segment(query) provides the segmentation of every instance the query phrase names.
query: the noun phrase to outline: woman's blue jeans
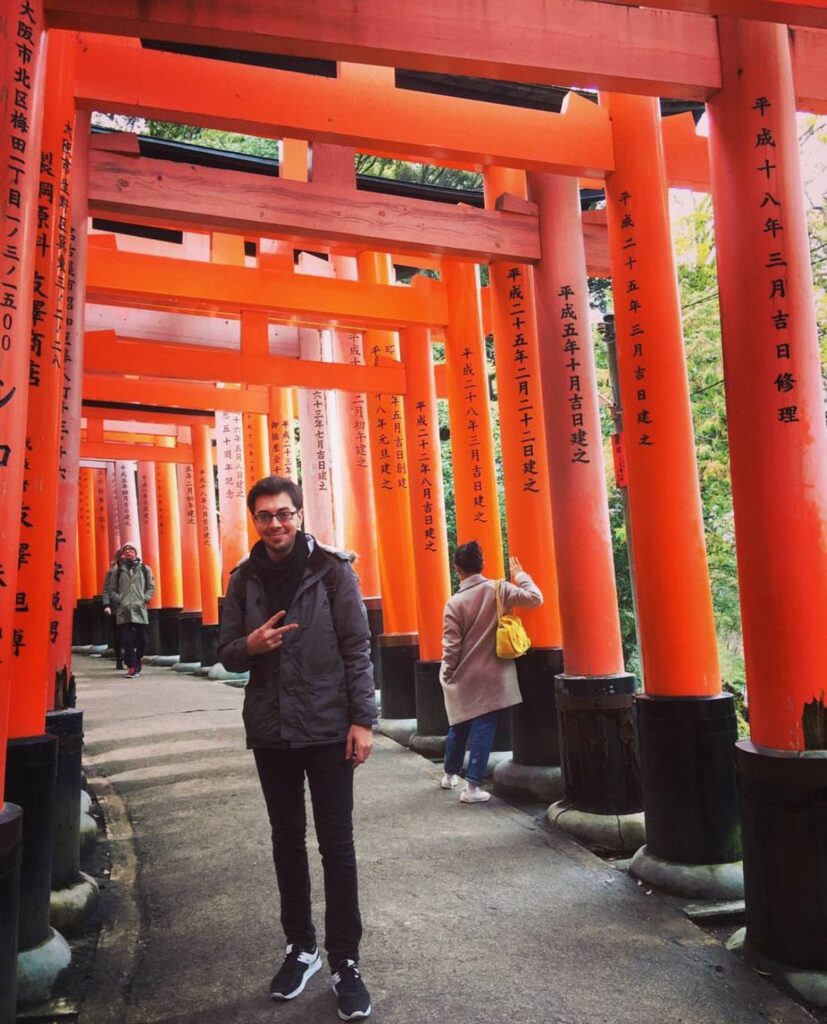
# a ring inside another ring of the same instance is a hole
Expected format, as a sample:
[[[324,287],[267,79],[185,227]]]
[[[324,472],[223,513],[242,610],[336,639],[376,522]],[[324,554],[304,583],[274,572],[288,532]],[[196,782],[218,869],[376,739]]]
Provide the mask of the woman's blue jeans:
[[[444,763],[444,772],[450,775],[459,773],[463,763],[466,747],[469,747],[469,761],[465,779],[473,784],[482,786],[495,735],[500,712],[496,710],[450,727],[446,740]]]

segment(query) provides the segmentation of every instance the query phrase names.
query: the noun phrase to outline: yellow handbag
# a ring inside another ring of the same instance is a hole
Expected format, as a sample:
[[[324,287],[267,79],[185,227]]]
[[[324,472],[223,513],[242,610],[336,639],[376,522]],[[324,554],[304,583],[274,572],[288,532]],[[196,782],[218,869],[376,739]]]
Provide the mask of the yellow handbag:
[[[504,580],[497,582],[495,590],[498,623],[496,633],[496,656],[505,659],[514,659],[524,655],[530,647],[531,642],[520,618],[516,616],[503,614],[500,593],[500,587]]]

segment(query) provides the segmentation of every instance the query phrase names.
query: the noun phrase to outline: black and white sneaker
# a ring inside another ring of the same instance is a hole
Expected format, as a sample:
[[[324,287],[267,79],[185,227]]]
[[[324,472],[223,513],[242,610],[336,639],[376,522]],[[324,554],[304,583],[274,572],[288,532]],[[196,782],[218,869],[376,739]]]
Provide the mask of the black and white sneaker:
[[[348,959],[341,962],[336,972],[332,974],[332,986],[337,995],[338,1011],[339,1018],[346,1021],[367,1018],[371,1012],[370,996],[362,980],[358,966],[353,960]]]
[[[301,994],[310,978],[320,969],[322,963],[317,947],[303,948],[297,944],[288,944],[284,960],[279,970],[272,980],[270,988],[271,998],[275,1000],[290,1000]]]

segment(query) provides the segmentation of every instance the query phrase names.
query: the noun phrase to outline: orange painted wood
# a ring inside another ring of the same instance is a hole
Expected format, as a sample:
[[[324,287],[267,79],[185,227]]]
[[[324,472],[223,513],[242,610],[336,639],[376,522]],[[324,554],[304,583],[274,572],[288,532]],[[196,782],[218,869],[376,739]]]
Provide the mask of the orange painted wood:
[[[316,360],[271,356],[249,356],[230,350],[203,346],[172,344],[131,339],[116,340],[113,332],[89,332],[86,337],[86,366],[88,371],[128,373],[146,377],[162,369],[166,377],[189,381],[196,377],[202,381],[213,380],[236,383],[268,382],[280,386],[322,387],[347,391],[360,391],[368,388],[401,394],[406,393],[404,366],[359,366],[330,364]],[[213,400],[219,408],[223,402],[223,391],[219,389]],[[246,400],[242,398],[233,403],[244,406]]]
[[[212,447],[209,428],[194,425],[191,429],[194,455],[194,481],[201,592],[202,624],[215,626],[218,622],[218,599],[221,594],[221,570]]]
[[[623,438],[635,576],[638,637],[646,692],[656,696],[687,697],[711,696],[720,692],[720,674],[683,338],[680,302],[670,228],[667,178],[658,99],[610,94],[600,97],[612,118],[617,168],[607,179],[607,210],[617,335],[618,377],[623,418]]]
[[[0,136],[0,179],[0,231],[5,242],[17,240],[18,252],[14,306],[4,309],[0,327],[0,377],[3,381],[0,414],[0,460],[3,464],[0,474],[0,588],[0,622],[4,624],[0,637],[0,750],[5,750],[8,732],[14,633],[10,626],[16,602],[20,530],[20,508],[24,471],[35,237],[40,149],[39,144],[45,81],[44,19],[41,0],[30,3],[32,42],[21,52],[17,35],[18,9],[7,3],[0,8],[0,114],[5,129]],[[12,132],[11,127],[16,95],[15,76],[28,73],[28,84],[18,102],[26,105],[27,119]],[[5,757],[0,758],[0,805],[2,809],[5,780]]]
[[[200,555],[199,551],[196,495],[194,466],[190,464],[176,465],[179,505],[179,518],[181,541],[183,611],[201,612],[202,605],[201,594]],[[183,428],[179,433],[179,439],[189,439],[190,428]]]
[[[529,197],[540,205],[544,258],[535,271],[535,293],[548,458],[561,615],[564,640],[564,664],[567,675],[611,675],[623,671],[623,663],[593,349],[590,335],[587,281],[577,181],[556,176],[528,174]]]
[[[157,515],[157,506],[158,502],[155,463],[140,461],[137,465],[139,528],[141,540],[141,558],[152,570],[155,581],[155,593],[147,606],[156,610],[164,605],[164,584],[163,569],[160,559],[160,548]]]
[[[410,287],[391,287],[252,268],[214,266],[206,263],[121,252],[111,253],[91,248],[89,255],[86,301],[128,306],[155,306],[180,311],[208,310],[234,316],[244,309],[268,311],[274,319],[344,327],[395,327],[406,324],[443,325],[447,320],[444,290],[438,282],[418,276]]]
[[[416,576],[416,594],[419,637],[419,658],[423,661],[441,661],[444,606],[450,596],[450,583],[441,456],[438,427],[438,415],[432,365],[432,345],[429,331],[421,329],[407,329],[400,332],[401,353],[408,369],[411,387],[405,402],[406,437],[409,469],[409,488],[413,557]]]
[[[159,563],[163,585],[163,607],[183,608],[183,590],[181,540],[176,471],[176,465],[169,463],[162,463],[155,461],[157,504],[157,518],[159,549]],[[171,448],[175,446],[175,439],[170,437],[159,438],[159,445]]]
[[[464,7],[462,16],[440,0],[423,0],[414,6],[389,4],[383,0],[306,0],[300,6],[286,0],[216,0],[206,7],[195,7],[187,0],[167,0],[147,6],[143,0],[120,2],[116,8],[102,0],[46,0],[47,16],[51,25],[112,34],[176,40],[275,53],[283,53],[507,80],[571,85],[703,100],[720,85],[714,19],[698,15],[642,9],[630,10],[588,0],[525,0],[517,8],[507,0],[475,0]]]
[[[819,28],[827,28],[827,4],[822,0],[809,0],[805,3],[794,0],[657,0],[652,6],[658,9],[691,12],[715,16],[720,16]],[[608,2],[633,6],[633,0],[608,0]]]
[[[153,403],[163,406],[176,407],[185,410],[215,410],[219,398],[224,407],[232,411],[266,412],[267,408],[267,392],[265,388],[241,390],[220,389],[204,383],[165,380],[148,375],[136,389],[136,382],[121,375],[85,372],[83,378],[83,400],[148,404],[144,401],[151,395]],[[138,410],[134,412],[126,410],[127,418],[132,419],[150,416],[153,420],[164,415],[153,411],[149,414]],[[180,421],[187,424],[196,422],[209,424],[209,418],[182,416]],[[106,410],[107,418],[119,418],[116,410]]]
[[[444,261],[441,270],[448,297],[450,322],[446,329],[445,350],[454,491],[458,545],[475,539],[481,544],[485,559],[486,574],[496,579],[503,576],[503,552],[495,467],[492,422],[489,401],[488,369],[485,356],[477,272],[473,264]]]
[[[94,510],[95,544],[96,559],[95,594],[101,594],[105,575],[108,569],[115,550],[111,545],[109,526],[107,483],[106,470],[97,468],[92,470],[94,475]]]
[[[793,76],[797,110],[814,112],[822,115],[827,114],[827,87],[825,87],[825,49],[827,49],[827,31],[814,29],[797,28],[790,30]]]
[[[269,444],[269,419],[267,415],[246,413],[242,417],[244,444],[245,493],[248,493],[255,482],[271,474]],[[248,516],[246,520],[248,543],[250,547],[259,539],[252,517]]]
[[[94,151],[91,155],[89,203],[93,215],[158,221],[193,230],[208,228],[221,231],[302,240],[310,239],[459,256],[535,261],[539,258],[536,219],[528,216],[344,189],[337,186],[268,178],[240,171],[219,169],[141,157]]]
[[[127,409],[91,407],[87,406],[83,411],[85,416],[86,413],[105,416],[106,420],[132,422],[138,420],[145,420],[150,421],[154,424],[162,424],[177,425],[183,423],[189,423],[202,422],[209,426],[212,422],[212,414],[200,416],[183,411],[179,412],[149,411],[132,411]],[[119,385],[123,383],[122,379],[116,381]],[[135,397],[133,388],[133,399]]]
[[[106,480],[107,517],[109,536],[109,552],[110,560],[114,559],[115,552],[121,547],[120,524],[120,514],[118,498],[118,489],[116,467],[114,463],[109,463],[105,468]]]
[[[519,559],[541,589],[545,600],[540,608],[520,610],[534,648],[562,646],[562,638],[552,520],[551,496],[548,471],[537,324],[534,297],[533,268],[499,262],[490,266],[490,284],[498,403],[509,553]],[[490,168],[485,173],[484,185],[487,204],[504,189],[524,195],[526,186],[524,172],[500,168]]]
[[[661,119],[662,144],[665,157],[665,172],[668,186],[686,188],[707,193],[710,189],[708,139],[697,134],[693,117],[690,112],[686,112]]]
[[[148,445],[128,444],[112,442],[104,442],[82,441],[80,458],[90,460],[145,460],[151,456],[152,461],[173,463],[178,464],[192,461],[193,454],[191,447],[185,446],[168,449]]]
[[[216,412],[215,421],[216,455],[218,489],[219,531],[221,558],[222,588],[226,593],[230,573],[247,554],[249,549],[247,526],[249,518],[245,501],[246,491],[244,456],[244,436],[242,413]]]
[[[270,437],[270,473],[292,479],[296,479],[295,424],[293,393],[290,389],[273,387],[268,390],[270,403],[268,418]]]
[[[99,592],[96,549],[95,508],[95,469],[82,467],[79,472],[77,519],[79,582],[79,594],[81,598],[89,599]]]
[[[58,264],[59,253],[69,249],[70,210],[59,206],[59,196],[71,201],[71,168],[74,125],[72,90],[74,47],[71,37],[60,34],[50,40],[46,73],[44,118],[40,148],[40,186],[38,194],[29,368],[29,395],[26,424],[25,461],[22,495],[18,498],[21,520],[15,611],[4,623],[4,631],[12,630],[11,704],[8,735],[19,738],[44,732],[46,709],[54,707],[55,685],[49,673],[52,643],[57,637],[54,578],[55,564],[72,557],[71,549],[76,530],[64,537],[56,552],[61,417],[66,349],[67,268]]]
[[[827,658],[827,442],[817,326],[804,207],[789,48],[785,27],[720,19],[724,88],[710,105],[710,144],[735,530],[751,739],[763,747],[794,751],[823,746],[818,735],[806,736],[803,721],[808,704],[818,721],[824,697],[824,668]]]
[[[115,455],[116,502],[117,500],[121,547],[131,542],[140,553],[139,514],[138,507],[135,457],[129,458],[122,458]],[[127,450],[131,450],[131,446],[126,446]]]
[[[321,77],[134,48],[114,39],[89,36],[80,41],[76,98],[78,107],[237,131],[242,133],[347,147],[414,160],[429,160],[476,169],[497,162],[527,169],[599,177],[613,166],[610,137],[606,115],[594,104],[578,98],[560,114],[395,88],[385,68],[349,63],[337,79]],[[303,151],[286,148],[287,172],[279,175],[292,180],[305,180],[307,147]]]
[[[401,396],[368,391],[367,395],[368,419],[375,507],[384,634],[416,634],[417,614],[410,506],[408,499],[409,477],[404,400]],[[364,357],[368,364],[399,359],[398,339],[394,331],[365,331],[363,342]],[[360,280],[388,285],[394,280],[393,267],[387,254],[364,251],[356,260]]]

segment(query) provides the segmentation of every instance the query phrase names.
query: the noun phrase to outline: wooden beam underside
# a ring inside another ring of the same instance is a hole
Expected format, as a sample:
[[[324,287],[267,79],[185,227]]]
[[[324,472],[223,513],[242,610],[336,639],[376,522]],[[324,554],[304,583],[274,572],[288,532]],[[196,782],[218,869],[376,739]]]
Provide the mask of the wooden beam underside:
[[[374,327],[393,329],[408,326],[443,326],[449,321],[444,287],[438,282],[418,275],[411,286],[390,286],[316,277],[306,275],[158,257],[99,249],[89,246],[86,297],[89,302],[129,307],[148,307],[184,311],[208,310],[237,317],[242,310],[266,311],[274,321],[357,330]]]
[[[383,0],[227,0],[194,5],[191,0],[93,0],[46,0],[47,21],[53,26],[84,31],[174,41],[514,81],[595,88],[704,101],[721,86],[715,16],[610,4],[590,0],[469,0],[460,9],[441,0],[420,0],[415,4],[393,3]],[[812,33],[822,54],[820,84],[813,78],[818,65],[805,72],[806,82],[795,67],[796,95],[826,98],[824,29],[796,28],[796,34]],[[787,3],[786,19],[800,8],[804,19],[820,22],[819,9],[813,5]],[[759,15],[774,11],[769,0],[763,0]]]
[[[82,408],[82,417],[88,421],[96,420],[115,421],[122,421],[139,424],[162,424],[171,426],[214,425],[214,415],[203,415],[191,414],[183,410],[179,413],[151,409],[131,410],[98,406],[92,406],[84,404]]]
[[[347,363],[328,363],[263,355],[253,355],[227,350],[185,345],[174,345],[130,339],[119,339],[110,332],[94,332],[85,334],[84,365],[87,371],[99,373],[125,373],[139,375],[150,375],[161,370],[164,377],[179,380],[247,384],[356,392],[404,394],[406,390],[405,371],[401,364],[390,366],[366,366]],[[219,391],[217,396],[227,392]]]
[[[188,464],[193,463],[193,450],[191,446],[162,447],[164,446],[123,443],[107,441],[95,441],[81,440],[80,455],[82,459],[109,461],[134,461]]]
[[[218,388],[213,384],[160,379],[151,374],[139,379],[125,376],[121,366],[118,373],[107,374],[90,372],[87,368],[84,374],[82,396],[84,401],[107,401],[127,404],[156,405],[166,408],[178,408],[182,410],[218,410],[230,412],[249,412],[267,414],[269,409],[268,391],[264,388],[244,390]],[[165,414],[137,409],[129,414],[132,419],[150,418],[154,419]],[[189,425],[194,421],[188,416],[181,416],[180,425]],[[106,409],[104,418],[114,418],[115,410]]]
[[[161,221],[185,229],[208,229],[293,240],[314,239],[345,242],[380,251],[413,251],[489,261],[498,259],[534,263],[541,257],[537,215],[501,212],[320,186],[239,172],[92,150],[90,154],[89,208],[92,215]]]
[[[601,176],[613,168],[611,132],[607,111],[573,94],[560,114],[394,88],[392,70],[361,65],[341,65],[339,78],[328,78],[146,50],[117,39],[83,36],[79,44],[75,88],[78,107],[209,127],[274,138],[299,138],[354,147],[364,152],[393,153],[402,157],[474,168],[496,165],[589,177]]]

